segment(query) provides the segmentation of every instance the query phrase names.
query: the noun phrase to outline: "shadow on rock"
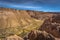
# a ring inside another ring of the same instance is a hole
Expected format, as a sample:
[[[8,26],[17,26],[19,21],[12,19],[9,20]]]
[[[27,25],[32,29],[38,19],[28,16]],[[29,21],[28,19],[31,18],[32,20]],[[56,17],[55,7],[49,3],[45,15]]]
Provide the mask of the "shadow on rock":
[[[31,40],[55,40],[53,36],[52,35],[47,33],[48,32],[43,31],[33,30],[35,31],[31,31],[28,35],[28,39]]]

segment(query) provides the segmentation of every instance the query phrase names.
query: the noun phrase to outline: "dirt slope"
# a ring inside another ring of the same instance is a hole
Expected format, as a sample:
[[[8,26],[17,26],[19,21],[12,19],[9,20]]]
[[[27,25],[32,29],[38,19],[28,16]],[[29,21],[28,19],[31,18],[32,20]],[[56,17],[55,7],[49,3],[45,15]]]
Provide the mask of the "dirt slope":
[[[32,30],[34,30],[38,28],[42,25],[43,21],[42,20],[38,20],[34,18],[33,18],[29,15],[27,11],[23,10],[19,10],[11,9],[4,8],[0,8],[0,37],[4,37],[14,34],[21,36],[23,36],[27,33]]]

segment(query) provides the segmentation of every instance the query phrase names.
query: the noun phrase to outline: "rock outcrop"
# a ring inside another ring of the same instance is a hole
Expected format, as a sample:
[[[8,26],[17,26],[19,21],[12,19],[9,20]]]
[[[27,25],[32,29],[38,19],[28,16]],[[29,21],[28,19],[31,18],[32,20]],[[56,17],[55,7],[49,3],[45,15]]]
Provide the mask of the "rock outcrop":
[[[60,17],[59,19],[60,16],[58,15],[56,15],[51,18],[46,20],[45,21],[41,27],[40,26],[40,30],[45,31],[53,35],[58,38],[60,38],[59,34],[60,36]],[[51,19],[52,19],[52,20],[51,21]]]
[[[31,40],[55,40],[55,38],[50,34],[44,31],[43,31],[33,30],[35,31],[31,31],[28,35],[28,39]]]
[[[24,40],[24,39],[16,35],[11,35],[13,36],[6,37],[5,40]]]
[[[30,31],[34,29],[36,29],[40,26],[40,22],[42,26],[43,21],[42,20],[38,20],[31,17],[26,10],[18,10],[5,8],[0,8],[0,37],[4,37],[8,36],[12,34],[16,34],[22,36],[23,36]],[[32,28],[32,29],[31,30],[31,28]]]

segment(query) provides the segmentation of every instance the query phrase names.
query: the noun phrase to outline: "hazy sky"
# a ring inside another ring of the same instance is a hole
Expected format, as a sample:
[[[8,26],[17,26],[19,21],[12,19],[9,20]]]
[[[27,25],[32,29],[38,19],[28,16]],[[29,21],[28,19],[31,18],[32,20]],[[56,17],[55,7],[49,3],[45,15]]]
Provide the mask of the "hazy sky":
[[[34,10],[39,11],[52,12],[60,12],[60,0],[0,0],[0,7],[2,7],[13,8],[21,10]]]

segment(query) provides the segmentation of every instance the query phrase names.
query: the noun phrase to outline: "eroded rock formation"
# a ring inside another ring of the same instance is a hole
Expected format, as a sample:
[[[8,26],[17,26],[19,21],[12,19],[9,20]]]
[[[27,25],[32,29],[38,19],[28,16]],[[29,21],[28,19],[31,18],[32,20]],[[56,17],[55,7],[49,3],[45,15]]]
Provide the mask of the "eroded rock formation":
[[[55,38],[50,34],[44,31],[43,31],[33,30],[35,31],[31,31],[28,35],[28,39],[31,40],[55,40]]]
[[[56,15],[51,18],[46,20],[45,21],[41,27],[40,26],[40,30],[45,31],[53,35],[58,38],[60,38],[60,17],[59,19],[60,15]],[[51,21],[51,19],[52,19],[52,20]]]

